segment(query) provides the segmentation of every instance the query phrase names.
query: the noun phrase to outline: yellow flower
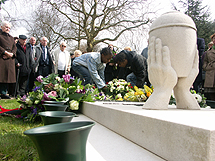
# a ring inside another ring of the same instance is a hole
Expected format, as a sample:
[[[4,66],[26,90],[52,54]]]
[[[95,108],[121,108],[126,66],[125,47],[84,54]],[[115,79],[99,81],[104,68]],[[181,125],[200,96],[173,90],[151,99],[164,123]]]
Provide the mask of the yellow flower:
[[[146,85],[144,85],[145,92],[148,93],[148,92],[152,93],[153,92],[151,88],[150,88]]]
[[[120,101],[123,101],[123,98],[121,97],[116,100]]]

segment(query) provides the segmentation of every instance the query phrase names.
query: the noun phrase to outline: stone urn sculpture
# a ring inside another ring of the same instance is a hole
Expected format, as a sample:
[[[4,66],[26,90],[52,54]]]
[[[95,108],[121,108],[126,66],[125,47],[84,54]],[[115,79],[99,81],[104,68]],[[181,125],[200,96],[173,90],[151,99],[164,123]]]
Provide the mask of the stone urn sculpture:
[[[31,129],[24,132],[24,134],[28,136],[34,143],[37,149],[39,155],[40,161],[86,161],[86,144],[88,136],[88,135],[91,129],[95,124],[94,122],[87,121],[84,121],[80,122],[75,122],[63,123],[48,125]]]
[[[200,109],[199,105],[194,97],[190,92],[190,88],[192,85],[198,73],[198,62],[197,39],[196,26],[192,19],[188,16],[180,12],[176,11],[171,11],[173,12],[168,12],[162,15],[153,22],[150,28],[149,35],[148,65],[149,80],[152,84],[154,88],[153,94],[149,98],[145,104],[143,108],[152,109],[168,109],[168,104],[173,90],[176,100],[176,104],[177,108],[184,109]]]

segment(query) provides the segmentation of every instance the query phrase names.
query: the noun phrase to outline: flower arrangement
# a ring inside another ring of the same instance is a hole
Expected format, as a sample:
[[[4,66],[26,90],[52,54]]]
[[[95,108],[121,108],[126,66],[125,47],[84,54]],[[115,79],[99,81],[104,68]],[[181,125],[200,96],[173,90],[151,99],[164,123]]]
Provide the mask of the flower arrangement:
[[[44,106],[43,108],[44,101],[51,101],[49,100],[58,101],[65,101],[69,99],[68,105],[69,104],[70,105],[70,109],[73,110],[78,110],[79,106],[79,102],[87,101],[89,102],[94,100],[91,96],[91,90],[92,86],[90,85],[83,86],[81,83],[80,79],[76,78],[70,77],[70,75],[63,75],[63,78],[57,77],[59,76],[53,73],[46,77],[39,76],[36,78],[34,90],[31,93],[30,91],[28,96],[24,96],[21,98],[19,97],[17,101],[21,104],[22,112],[22,113],[19,117],[25,118],[25,119],[33,122],[39,118],[40,118],[38,114],[39,112],[44,111]]]
[[[196,91],[191,89],[190,91],[193,95],[197,101],[200,107],[202,108],[206,108],[207,107],[206,100],[207,98],[203,95],[205,94],[197,93],[196,92]],[[176,104],[176,101],[174,96],[172,93],[169,104]]]
[[[153,91],[153,87],[150,88],[146,85],[144,85],[144,88],[139,88],[136,86],[134,86],[134,91],[132,91],[128,93],[126,93],[125,97],[124,95],[124,100],[130,101],[141,102],[145,101],[149,98]]]
[[[112,96],[112,99],[115,100],[121,99],[121,97],[123,98],[125,94],[131,91],[133,91],[133,88],[130,83],[125,81],[126,80],[120,79],[113,79],[113,80],[108,82],[107,85],[107,90],[105,91],[105,95],[108,96]]]
[[[195,90],[191,90],[191,92],[194,96],[199,104],[201,108],[206,108],[207,107],[206,100],[207,98],[203,95],[205,94],[198,93],[197,94]]]
[[[151,88],[150,88],[146,85],[144,85],[144,88],[138,88],[136,85],[135,87],[131,86],[130,82],[126,82],[125,80],[121,79],[113,79],[113,80],[107,83],[107,89],[105,92],[101,92],[93,97],[96,100],[107,100],[126,101],[134,101],[138,102],[142,101],[146,101],[153,91],[153,87]]]

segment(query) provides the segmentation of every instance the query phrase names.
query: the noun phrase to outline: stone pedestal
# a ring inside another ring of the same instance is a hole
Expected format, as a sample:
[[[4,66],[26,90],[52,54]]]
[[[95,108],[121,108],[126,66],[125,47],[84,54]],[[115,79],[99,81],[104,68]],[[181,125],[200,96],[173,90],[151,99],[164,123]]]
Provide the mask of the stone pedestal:
[[[215,110],[211,109],[191,110],[182,110],[178,109],[174,106],[169,106],[169,110],[145,110],[141,108],[143,103],[139,103],[141,106],[131,105],[135,103],[118,102],[120,103],[108,102],[95,102],[93,103],[87,102],[83,103],[82,110],[83,114],[89,117],[110,129],[146,149],[167,160],[176,161],[211,161],[215,160]]]

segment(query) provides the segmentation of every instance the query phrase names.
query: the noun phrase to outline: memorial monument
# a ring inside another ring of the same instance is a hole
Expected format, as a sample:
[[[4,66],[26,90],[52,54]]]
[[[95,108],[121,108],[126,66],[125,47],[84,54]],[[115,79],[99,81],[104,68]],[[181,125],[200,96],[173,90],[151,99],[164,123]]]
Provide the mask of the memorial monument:
[[[147,109],[168,109],[168,104],[173,90],[176,101],[176,105],[178,109],[189,109],[193,110],[200,109],[200,107],[193,95],[190,93],[190,89],[198,73],[198,61],[197,40],[196,28],[195,24],[192,19],[188,16],[180,12],[176,11],[172,11],[166,13],[162,15],[154,21],[150,28],[149,35],[148,66],[148,71],[149,79],[154,88],[153,94],[149,98],[142,108]]]

